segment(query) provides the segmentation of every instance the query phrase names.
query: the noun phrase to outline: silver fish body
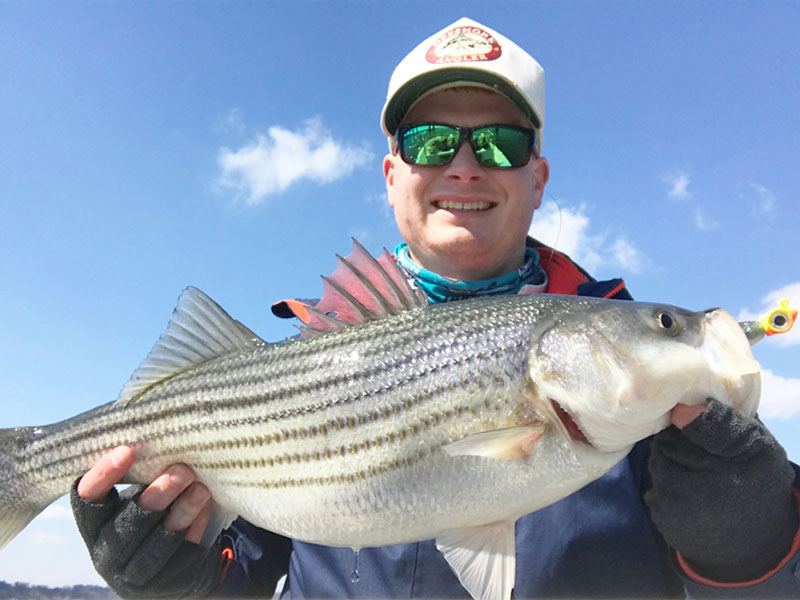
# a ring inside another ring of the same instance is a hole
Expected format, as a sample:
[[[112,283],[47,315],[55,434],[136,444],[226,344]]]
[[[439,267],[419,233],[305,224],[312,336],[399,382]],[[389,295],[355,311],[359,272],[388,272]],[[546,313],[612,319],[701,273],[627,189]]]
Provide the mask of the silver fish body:
[[[414,307],[383,318],[306,339],[269,344],[259,340],[198,291],[186,291],[170,326],[174,335],[163,338],[117,400],[52,426],[0,431],[0,548],[35,515],[64,492],[107,450],[123,443],[136,449],[130,481],[148,483],[168,465],[183,461],[211,491],[218,509],[212,535],[238,514],[258,526],[304,541],[356,548],[435,538],[462,582],[475,597],[507,597],[513,584],[513,521],[556,501],[604,474],[629,451],[635,442],[669,425],[668,411],[679,402],[691,404],[713,397],[753,414],[759,398],[759,371],[744,333],[726,311],[692,313],[671,306],[551,295],[490,297],[442,305]],[[505,556],[501,587],[487,587],[460,571],[458,554],[484,533],[474,533],[498,523],[506,525],[497,542],[500,555],[508,554],[508,523],[511,527],[511,557]],[[195,356],[191,339],[203,347]]]

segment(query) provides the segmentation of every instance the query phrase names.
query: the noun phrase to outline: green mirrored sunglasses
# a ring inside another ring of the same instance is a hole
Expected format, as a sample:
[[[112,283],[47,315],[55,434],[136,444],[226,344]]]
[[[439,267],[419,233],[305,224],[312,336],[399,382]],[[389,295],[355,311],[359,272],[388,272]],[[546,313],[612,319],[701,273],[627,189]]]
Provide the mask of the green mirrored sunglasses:
[[[464,140],[468,140],[477,161],[483,166],[493,168],[514,168],[524,166],[528,161],[537,143],[535,130],[507,124],[490,124],[477,127],[460,127],[442,123],[428,122],[404,125],[399,128],[395,138],[402,160],[411,165],[438,166],[451,162]]]

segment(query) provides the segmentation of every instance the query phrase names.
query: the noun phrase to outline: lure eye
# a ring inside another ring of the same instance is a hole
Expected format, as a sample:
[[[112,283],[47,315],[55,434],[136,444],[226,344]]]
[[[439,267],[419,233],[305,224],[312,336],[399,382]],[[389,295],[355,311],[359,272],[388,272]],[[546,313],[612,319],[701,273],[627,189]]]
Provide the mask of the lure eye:
[[[791,326],[792,320],[791,316],[786,311],[780,310],[776,310],[770,315],[769,322],[770,327],[777,333],[785,331]]]
[[[660,327],[668,332],[673,333],[677,333],[678,327],[677,319],[673,315],[673,314],[667,311],[661,311],[656,315],[656,319],[659,326]]]
[[[775,309],[767,316],[761,319],[759,323],[764,328],[764,333],[768,336],[781,333],[785,333],[791,329],[797,317],[797,310],[793,308],[789,308],[789,301],[785,299],[780,302],[780,308]]]

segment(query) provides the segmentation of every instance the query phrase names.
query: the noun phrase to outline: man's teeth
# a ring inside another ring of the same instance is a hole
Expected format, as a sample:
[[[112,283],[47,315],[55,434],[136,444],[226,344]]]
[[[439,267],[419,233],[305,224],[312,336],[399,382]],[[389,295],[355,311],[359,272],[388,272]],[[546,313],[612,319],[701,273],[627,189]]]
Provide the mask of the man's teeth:
[[[436,201],[437,206],[442,209],[455,210],[475,210],[473,211],[486,210],[490,208],[494,205],[490,202],[471,202],[467,203],[445,200]]]

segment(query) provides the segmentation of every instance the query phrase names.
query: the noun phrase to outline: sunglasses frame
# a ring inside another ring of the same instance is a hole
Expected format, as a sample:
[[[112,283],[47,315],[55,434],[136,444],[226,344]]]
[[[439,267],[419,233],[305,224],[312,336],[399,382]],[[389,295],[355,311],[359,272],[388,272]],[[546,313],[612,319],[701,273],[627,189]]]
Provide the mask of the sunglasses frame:
[[[395,149],[399,152],[401,159],[408,164],[416,166],[433,167],[443,166],[449,164],[458,152],[465,140],[467,140],[478,164],[486,168],[509,169],[525,166],[530,161],[531,155],[538,159],[538,132],[534,129],[506,123],[493,123],[472,127],[464,127],[436,121],[418,122],[401,125],[394,136]],[[528,139],[525,161],[518,165],[503,166],[486,164],[481,159],[476,148],[472,134],[478,130],[495,127],[501,127],[524,132]],[[426,164],[415,162],[407,157],[404,145],[400,142],[409,130],[424,126],[442,126],[450,128],[458,132],[459,138],[451,156],[447,161],[439,164]]]

